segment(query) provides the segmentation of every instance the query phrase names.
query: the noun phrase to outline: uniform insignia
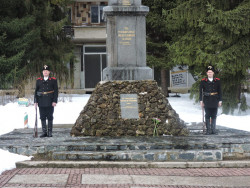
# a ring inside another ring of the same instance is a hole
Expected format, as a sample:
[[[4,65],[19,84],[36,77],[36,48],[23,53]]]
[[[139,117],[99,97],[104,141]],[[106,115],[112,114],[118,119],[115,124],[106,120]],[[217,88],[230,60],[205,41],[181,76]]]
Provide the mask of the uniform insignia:
[[[221,80],[219,78],[215,78],[215,80]]]
[[[38,80],[42,80],[44,79],[40,77],[38,78],[36,79]]]
[[[55,80],[57,79],[54,77],[50,77]]]
[[[46,70],[50,71],[50,69],[48,65],[44,65],[42,70]]]
[[[207,78],[203,78],[202,81],[207,81]]]

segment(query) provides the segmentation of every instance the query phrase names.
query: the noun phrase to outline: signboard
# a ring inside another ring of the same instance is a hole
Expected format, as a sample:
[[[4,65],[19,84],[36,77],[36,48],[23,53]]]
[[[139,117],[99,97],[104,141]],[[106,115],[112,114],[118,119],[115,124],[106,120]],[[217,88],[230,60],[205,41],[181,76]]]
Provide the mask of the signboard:
[[[29,107],[29,100],[26,98],[19,98],[18,101],[18,105],[22,106],[23,105],[27,107],[28,105]]]
[[[138,106],[138,98],[137,94],[121,94],[120,97],[120,99],[121,115],[123,119],[139,119]]]
[[[181,70],[179,71],[171,72],[172,87],[187,87],[187,70]]]

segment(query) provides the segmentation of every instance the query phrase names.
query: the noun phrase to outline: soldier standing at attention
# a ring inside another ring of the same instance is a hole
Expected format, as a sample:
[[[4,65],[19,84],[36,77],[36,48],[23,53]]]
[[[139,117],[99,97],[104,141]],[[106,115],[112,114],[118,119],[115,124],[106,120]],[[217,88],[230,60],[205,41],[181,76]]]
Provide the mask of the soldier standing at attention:
[[[202,108],[205,108],[205,113],[206,129],[206,133],[207,135],[212,134],[216,134],[216,121],[218,106],[219,108],[222,104],[222,99],[221,82],[219,78],[215,78],[214,75],[215,71],[213,67],[209,65],[206,72],[208,77],[202,79],[202,80],[200,84],[200,103]]]
[[[48,66],[44,64],[43,70],[42,68],[43,77],[38,78],[36,82],[36,87],[34,97],[34,102],[35,108],[36,108],[38,104],[40,115],[40,116],[42,127],[43,134],[39,137],[52,137],[53,119],[53,114],[55,105],[56,107],[58,96],[58,87],[56,78],[48,76],[50,75],[50,70]],[[46,120],[48,120],[48,132],[47,129]]]

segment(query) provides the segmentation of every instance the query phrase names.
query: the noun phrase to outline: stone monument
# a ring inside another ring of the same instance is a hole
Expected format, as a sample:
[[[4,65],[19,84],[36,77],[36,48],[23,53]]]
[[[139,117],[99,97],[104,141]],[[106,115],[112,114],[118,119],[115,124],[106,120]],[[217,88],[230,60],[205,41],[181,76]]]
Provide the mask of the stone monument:
[[[108,6],[104,7],[104,14],[106,18],[107,22],[107,53],[108,51],[107,59],[108,63],[107,67],[103,71],[103,80],[153,80],[153,74],[152,69],[146,66],[146,30],[145,17],[149,11],[149,8],[141,5],[141,0],[109,0]]]
[[[88,102],[80,114],[76,122],[71,131],[71,136],[153,136],[156,132],[160,135],[189,135],[184,123],[169,103],[162,91],[153,79],[152,69],[146,66],[146,40],[145,17],[149,10],[147,7],[141,5],[141,0],[109,0],[109,6],[104,7],[104,12],[107,19],[107,40],[108,62],[107,68],[103,70],[103,82],[98,83]],[[160,120],[159,124],[154,124],[155,117]]]
[[[145,80],[143,81],[108,81],[98,83],[88,102],[80,114],[76,122],[71,131],[71,136],[110,136],[114,137],[119,136],[153,136],[155,126],[152,120],[154,118],[160,119],[161,121],[157,126],[158,135],[177,135],[179,136],[188,135],[188,131],[183,122],[175,111],[171,106],[159,87],[157,85],[156,81],[150,80]]]

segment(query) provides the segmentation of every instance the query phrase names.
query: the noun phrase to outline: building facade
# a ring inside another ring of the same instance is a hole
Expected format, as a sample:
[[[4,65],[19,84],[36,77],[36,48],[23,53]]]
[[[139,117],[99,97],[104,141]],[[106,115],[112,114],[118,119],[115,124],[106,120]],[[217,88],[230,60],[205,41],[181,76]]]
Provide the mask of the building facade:
[[[74,89],[86,89],[86,90],[95,88],[96,84],[102,79],[102,70],[107,66],[106,61],[106,24],[104,20],[103,13],[103,7],[108,5],[108,0],[75,0],[70,7],[69,15],[71,22],[72,40],[75,45],[75,52],[76,62],[74,68]]]

